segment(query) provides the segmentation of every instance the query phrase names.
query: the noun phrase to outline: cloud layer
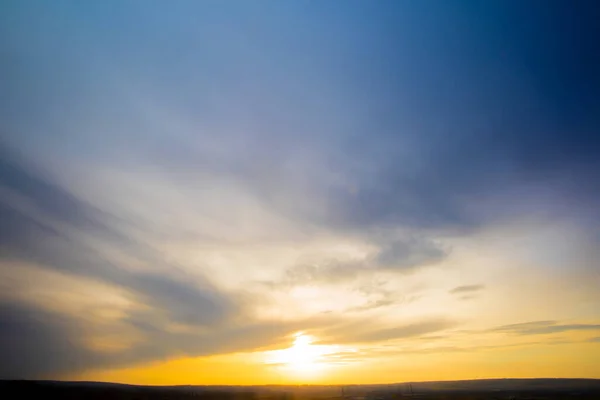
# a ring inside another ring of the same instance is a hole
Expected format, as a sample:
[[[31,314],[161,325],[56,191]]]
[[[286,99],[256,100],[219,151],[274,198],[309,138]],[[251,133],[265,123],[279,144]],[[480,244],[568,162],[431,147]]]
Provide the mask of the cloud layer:
[[[544,8],[511,0],[496,4],[365,2],[301,3],[185,2],[146,5],[115,2],[87,5],[69,1],[32,7],[9,1],[0,6],[0,41],[4,89],[0,95],[0,351],[0,378],[60,378],[76,372],[140,365],[151,362],[285,346],[289,334],[299,330],[311,331],[324,342],[351,344],[372,355],[380,354],[377,346],[398,346],[404,354],[521,345],[517,342],[480,345],[473,343],[496,334],[506,340],[533,335],[572,335],[574,343],[598,340],[573,336],[596,333],[598,326],[598,200],[600,196],[600,78],[594,38],[599,36],[595,6],[549,1]],[[423,348],[415,342],[435,338],[443,335],[444,344]],[[459,329],[474,335],[465,339]]]

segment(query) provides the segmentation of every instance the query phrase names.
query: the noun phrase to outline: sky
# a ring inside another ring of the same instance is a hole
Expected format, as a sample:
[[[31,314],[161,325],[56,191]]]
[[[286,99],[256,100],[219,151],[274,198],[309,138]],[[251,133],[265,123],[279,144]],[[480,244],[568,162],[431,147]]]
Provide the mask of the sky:
[[[517,377],[600,377],[600,47],[600,9],[594,1],[377,0],[204,1],[108,0],[103,2],[7,0],[0,7],[0,378],[88,380],[149,384],[381,383],[409,381]]]

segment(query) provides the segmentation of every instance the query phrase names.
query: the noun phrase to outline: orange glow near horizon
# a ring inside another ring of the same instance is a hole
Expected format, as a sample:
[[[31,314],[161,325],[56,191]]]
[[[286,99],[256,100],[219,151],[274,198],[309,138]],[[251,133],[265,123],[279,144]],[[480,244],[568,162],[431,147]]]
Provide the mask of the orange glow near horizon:
[[[89,371],[75,375],[55,377],[68,380],[99,381],[147,385],[223,385],[320,384],[331,385],[356,383],[365,384],[385,384],[403,382],[497,378],[538,378],[551,377],[574,378],[581,377],[600,378],[597,362],[600,356],[600,343],[578,343],[558,345],[541,345],[534,347],[517,347],[458,353],[445,352],[382,358],[365,356],[362,351],[331,345],[314,344],[318,340],[303,333],[297,333],[290,347],[266,352],[239,353],[201,357],[181,358],[118,369]],[[339,362],[338,353],[354,352],[358,362]]]

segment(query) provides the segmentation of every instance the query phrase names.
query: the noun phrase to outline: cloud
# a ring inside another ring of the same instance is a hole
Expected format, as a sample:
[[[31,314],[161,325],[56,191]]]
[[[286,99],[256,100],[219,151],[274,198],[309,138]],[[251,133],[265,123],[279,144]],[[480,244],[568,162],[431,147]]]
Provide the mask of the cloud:
[[[32,208],[39,210],[42,215],[46,215],[55,220],[85,228],[98,228],[102,226],[99,221],[100,211],[82,202],[56,184],[50,181],[50,177],[45,177],[39,172],[25,165],[26,161],[15,152],[0,144],[0,186],[3,190],[3,201],[7,202],[7,195],[12,194],[17,199],[30,204]],[[13,202],[11,206],[17,206]]]
[[[454,294],[462,294],[469,293],[478,292],[484,289],[486,285],[479,284],[475,284],[477,285],[466,285],[458,286],[450,290],[449,293]]]
[[[493,332],[503,332],[521,335],[527,335],[550,334],[571,331],[595,331],[600,330],[600,324],[560,324],[556,321],[533,321],[531,322],[513,324],[496,327],[491,330]]]
[[[297,265],[286,270],[283,279],[266,283],[274,287],[299,285],[313,282],[337,284],[349,281],[361,276],[380,272],[397,273],[408,272],[414,269],[438,264],[448,256],[449,252],[437,242],[422,236],[413,235],[390,239],[384,234],[380,234],[375,238],[370,238],[377,250],[360,258],[356,258],[352,260],[326,259],[316,263]],[[388,235],[394,237],[393,233]]]
[[[81,331],[77,325],[58,314],[43,311],[37,308],[28,307],[24,305],[2,303],[0,307],[0,350],[3,355],[0,359],[0,379],[18,379],[36,377],[40,378],[47,377],[53,374],[76,371],[99,362],[101,357],[83,348],[81,344],[77,342],[80,337]]]
[[[208,329],[190,329],[182,331],[175,331],[160,321],[153,322],[154,314],[145,314],[131,316],[128,322],[141,331],[144,335],[144,340],[127,350],[117,354],[113,354],[110,360],[110,365],[125,365],[158,360],[166,360],[174,357],[189,356],[200,356],[252,351],[278,343],[282,343],[284,338],[298,329],[295,323],[243,321],[243,323],[231,321],[220,326],[212,326]]]
[[[11,265],[8,261],[29,265],[21,285],[39,285],[40,270],[72,278],[66,285],[80,285],[84,291],[88,281],[101,283],[106,287],[121,291],[132,304],[126,308],[106,308],[107,315],[118,315],[117,319],[99,320],[85,308],[72,314],[56,308],[54,303],[37,302],[19,295],[25,287],[15,287],[3,296],[1,321],[2,331],[0,347],[7,352],[0,372],[7,378],[40,378],[99,368],[112,368],[182,356],[198,356],[252,350],[283,342],[284,336],[302,329],[326,329],[342,322],[329,315],[325,320],[260,321],[247,315],[243,297],[218,289],[202,275],[191,276],[166,261],[152,248],[130,236],[120,240],[127,230],[127,220],[112,218],[99,218],[104,214],[73,195],[49,177],[18,162],[10,162],[10,173],[0,174],[2,186],[16,192],[24,203],[35,204],[34,208],[24,208],[4,197],[0,198],[4,216],[14,216],[5,227],[7,234],[2,237],[3,276],[16,277],[22,267]],[[415,335],[438,328],[425,324],[362,333],[358,341],[384,340]],[[371,294],[382,295],[363,309],[382,307],[396,300],[391,293],[371,288]],[[120,264],[104,249],[115,250],[137,261],[137,268],[130,268]],[[414,251],[404,250],[409,258],[420,252],[428,254],[430,247],[415,240],[408,242],[416,247]],[[51,205],[55,198],[67,198],[71,207],[57,212]],[[331,280],[347,273],[341,264],[329,270]],[[27,189],[20,189],[13,181],[12,176],[27,176]],[[109,338],[109,348],[95,347],[95,339]],[[104,293],[92,291],[90,301],[100,301]],[[64,290],[67,303],[72,290],[61,286],[58,291]],[[394,261],[401,262],[403,255],[396,252]],[[394,269],[393,265],[380,265],[382,269]],[[77,215],[69,215],[71,208]],[[55,284],[48,278],[48,285]]]
[[[359,312],[371,310],[389,306],[397,304],[399,300],[392,297],[385,297],[375,300],[371,300],[362,305],[354,307],[349,308],[346,312]]]
[[[0,379],[34,379],[54,377],[64,374],[92,370],[98,368],[113,368],[151,361],[170,359],[175,356],[200,356],[253,350],[283,342],[283,338],[302,327],[306,327],[311,322],[291,323],[274,322],[270,323],[260,323],[248,321],[240,325],[232,322],[219,326],[213,326],[210,330],[202,329],[190,329],[182,331],[174,331],[163,321],[154,321],[156,316],[154,312],[131,314],[113,328],[122,334],[132,330],[140,334],[141,338],[131,345],[116,351],[106,351],[90,348],[86,341],[90,331],[83,316],[75,318],[18,303],[3,302],[0,306],[0,346],[3,356],[0,362]]]
[[[65,238],[66,230],[71,229],[91,231],[101,235],[111,234],[120,240],[125,240],[117,231],[109,229],[103,221],[111,218],[87,203],[81,201],[72,195],[35,168],[27,166],[25,161],[13,151],[0,144],[0,217],[5,222],[0,229],[0,239],[2,246],[2,254],[6,256],[14,255],[24,257],[40,246],[39,242],[45,237],[56,239]]]
[[[375,263],[380,267],[391,269],[403,269],[414,268],[425,265],[430,265],[439,262],[447,257],[448,252],[438,244],[431,240],[425,238],[412,236],[402,240],[396,240],[386,244],[381,248],[375,258]]]
[[[125,287],[138,294],[145,303],[153,306],[158,310],[164,310],[171,321],[188,325],[210,326],[219,322],[233,312],[233,305],[225,295],[212,288],[177,280],[162,275],[137,273],[130,274],[122,280],[115,279],[114,283]]]
[[[385,282],[369,282],[367,281],[353,289],[362,295],[366,301],[361,305],[348,308],[345,312],[360,312],[378,309],[395,305],[396,306],[407,305],[419,300],[421,296],[412,292],[407,293],[389,289],[385,287]]]
[[[99,61],[89,62],[89,46],[62,41],[61,55],[80,67],[68,72],[42,49],[34,33],[23,32],[28,13],[22,10],[6,24],[15,48],[34,48],[13,56],[32,68],[15,73],[14,88],[1,98],[6,104],[24,97],[38,107],[27,106],[39,124],[54,118],[41,111],[40,99],[59,98],[64,109],[75,108],[79,119],[92,119],[101,128],[84,126],[89,131],[100,131],[110,145],[127,147],[126,158],[132,153],[166,171],[205,171],[234,178],[281,214],[298,216],[321,227],[358,232],[398,225],[419,229],[463,231],[475,229],[496,216],[479,205],[513,186],[546,180],[558,181],[558,191],[574,176],[577,196],[591,201],[598,193],[592,183],[597,176],[599,141],[593,133],[598,125],[593,97],[584,81],[594,80],[591,66],[576,60],[587,60],[594,49],[577,28],[563,27],[578,45],[566,48],[546,39],[547,17],[527,8],[502,10],[507,19],[519,21],[524,14],[531,18],[530,31],[508,31],[495,9],[458,11],[442,4],[440,13],[418,6],[382,5],[371,5],[367,14],[376,21],[387,20],[380,29],[361,29],[364,9],[319,8],[322,18],[315,22],[311,13],[288,6],[258,17],[255,23],[268,28],[243,30],[247,21],[224,10],[195,13],[205,18],[229,16],[221,29],[211,24],[191,24],[186,15],[174,14],[173,21],[161,21],[162,5],[152,10],[155,17],[136,18],[135,29],[127,22],[136,15],[122,9],[114,12],[122,17],[117,24],[106,10],[94,20],[114,23],[115,35],[109,45],[95,36],[94,28],[71,23],[54,40],[66,39],[82,29],[106,58],[107,69],[139,72],[119,77],[130,87],[142,87],[141,94],[118,97],[113,77],[99,74],[98,87],[84,83],[97,73]],[[274,21],[291,21],[297,18],[309,18],[311,27],[294,31],[294,24],[276,32],[303,49],[270,40]],[[98,139],[81,134],[76,149],[98,155]],[[37,18],[40,35],[52,27],[55,10]],[[502,63],[480,54],[494,54],[489,43],[510,50]],[[198,65],[205,65],[204,51],[212,54],[218,71],[198,73]],[[172,44],[201,50],[163,59],[155,55],[177,52]],[[163,40],[151,40],[154,51],[148,51],[148,38],[154,38],[157,26],[162,26]],[[49,77],[36,89],[26,83],[41,76]],[[440,37],[448,37],[460,45],[450,50]],[[502,202],[501,207],[515,210],[519,202]],[[548,15],[562,15],[561,7],[551,7]],[[115,39],[122,35],[133,38],[126,45]],[[221,37],[217,51],[208,37]],[[401,44],[392,44],[388,37],[405,37]],[[152,139],[139,146],[141,131]],[[547,73],[545,65],[556,65],[556,75]],[[17,113],[10,120],[18,124],[24,113]],[[532,40],[513,42],[519,33]],[[339,80],[340,67],[352,65]],[[572,106],[578,98],[585,99],[581,107]],[[76,10],[82,21],[89,11]],[[486,23],[463,25],[464,19]],[[141,50],[134,53],[122,47],[128,45]],[[422,24],[405,23],[418,16]],[[219,88],[216,92],[203,90],[212,85]],[[330,19],[341,22],[332,29]],[[216,65],[230,65],[226,72]],[[60,85],[69,77],[72,85]],[[130,105],[131,97],[142,105]],[[490,38],[476,42],[473,37]]]
[[[166,311],[173,320],[184,323],[214,322],[220,314],[226,314],[227,300],[205,281],[196,278],[193,283],[182,277],[169,276],[147,271],[132,271],[121,268],[95,248],[88,245],[81,237],[86,237],[122,250],[131,257],[150,267],[166,263],[153,249],[122,233],[118,224],[106,224],[116,219],[79,199],[37,171],[23,167],[21,163],[12,161],[8,150],[3,150],[5,158],[0,160],[0,187],[18,193],[20,203],[34,204],[40,213],[33,209],[19,209],[18,204],[7,200],[6,196],[0,198],[0,215],[5,223],[0,237],[3,257],[41,263],[44,267],[90,277],[123,287],[134,292],[144,301]]]
[[[439,332],[452,327],[454,323],[444,320],[435,320],[403,326],[383,329],[359,334],[353,338],[354,341],[361,342],[377,342],[419,336],[435,332]]]
[[[535,342],[528,342],[504,344],[455,346],[454,345],[446,346],[441,345],[433,346],[428,344],[420,345],[409,344],[404,346],[400,343],[390,346],[381,346],[370,348],[362,349],[353,356],[358,359],[375,358],[382,356],[390,356],[432,354],[463,353],[475,353],[501,351],[508,349],[519,348],[525,348],[533,346],[551,346],[576,343],[580,341],[553,341],[541,342],[537,341]]]
[[[161,272],[170,265],[152,249],[130,237],[125,237],[115,219],[79,199],[33,168],[27,168],[5,149],[0,160],[0,217],[3,221],[0,237],[3,277],[16,276],[20,270],[8,261],[34,264],[38,270],[46,270],[101,282],[109,286],[122,289],[141,308],[147,311],[129,311],[125,318],[115,323],[112,329],[125,334],[132,331],[144,339],[119,353],[108,355],[87,349],[85,342],[98,326],[87,326],[86,315],[74,317],[43,309],[44,304],[26,305],[16,298],[5,298],[2,310],[2,339],[0,344],[6,351],[2,373],[22,377],[42,376],[49,373],[61,374],[68,367],[72,370],[174,356],[171,350],[188,354],[199,354],[248,345],[262,335],[269,337],[274,328],[253,327],[251,322],[240,328],[231,323],[241,317],[241,310],[234,298],[216,289],[211,283],[199,276],[190,277],[173,269],[171,274]],[[140,270],[128,269],[119,265],[100,249],[117,249],[146,267]],[[32,269],[24,283],[35,284],[36,269]],[[178,324],[190,333],[184,335],[170,332]],[[210,334],[200,333],[201,329],[211,329]],[[13,295],[24,289],[13,288]],[[69,288],[64,294],[68,298]]]
[[[390,327],[380,321],[374,320],[364,320],[342,323],[337,326],[320,330],[319,334],[327,338],[326,343],[356,344],[361,343],[370,343],[390,341],[398,339],[414,338],[446,330],[455,326],[457,322],[442,318],[432,318],[418,322]]]

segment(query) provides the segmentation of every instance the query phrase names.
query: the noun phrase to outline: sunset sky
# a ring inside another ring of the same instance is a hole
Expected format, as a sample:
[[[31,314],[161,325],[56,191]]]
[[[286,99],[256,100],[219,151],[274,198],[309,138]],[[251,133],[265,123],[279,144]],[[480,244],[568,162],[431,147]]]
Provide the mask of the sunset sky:
[[[149,384],[377,383],[499,377],[600,377],[600,9],[594,1],[396,0],[80,1],[4,0],[0,6],[0,378],[88,380]]]

